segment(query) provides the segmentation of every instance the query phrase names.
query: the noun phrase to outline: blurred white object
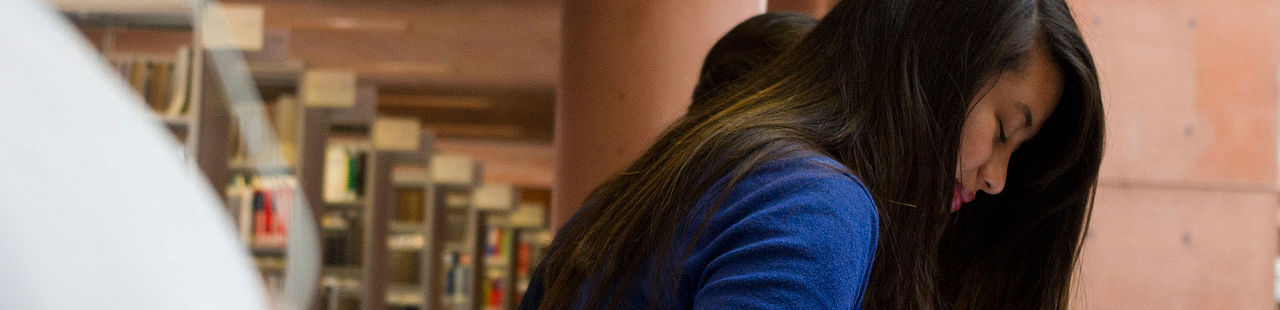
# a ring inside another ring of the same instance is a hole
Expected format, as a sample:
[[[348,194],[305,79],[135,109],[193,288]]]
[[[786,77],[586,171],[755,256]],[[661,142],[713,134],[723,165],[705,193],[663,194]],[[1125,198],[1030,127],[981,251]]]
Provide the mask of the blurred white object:
[[[1277,257],[1275,261],[1274,268],[1274,273],[1275,279],[1273,287],[1273,291],[1274,299],[1278,302],[1280,302],[1280,257]]]
[[[238,242],[231,221],[202,177],[189,169],[173,151],[177,144],[147,115],[143,104],[112,74],[95,53],[55,11],[39,0],[0,0],[0,70],[0,309],[267,309],[267,300],[249,256]]]
[[[45,0],[61,11],[82,12],[127,13],[162,14],[190,14],[190,3],[186,0]]]

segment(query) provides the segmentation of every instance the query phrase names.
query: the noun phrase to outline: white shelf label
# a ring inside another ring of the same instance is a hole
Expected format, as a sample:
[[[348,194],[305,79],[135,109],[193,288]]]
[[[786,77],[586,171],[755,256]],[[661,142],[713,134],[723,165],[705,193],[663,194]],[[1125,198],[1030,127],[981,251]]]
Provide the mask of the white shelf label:
[[[447,207],[454,208],[466,208],[470,201],[469,197],[461,194],[448,193],[445,197],[445,203]]]
[[[509,210],[514,207],[516,197],[514,188],[508,184],[491,184],[484,184],[474,189],[472,200],[473,205],[476,209],[483,210]]]
[[[423,235],[419,234],[399,234],[397,235],[393,235],[388,238],[388,247],[393,250],[419,250],[423,248],[425,244],[425,239]]]
[[[257,51],[263,49],[264,33],[263,21],[264,15],[262,6],[254,4],[223,4],[215,2],[209,2],[205,10],[202,22],[202,45],[208,49],[238,49],[248,51]]]
[[[300,98],[306,106],[315,107],[327,107],[342,108],[353,107],[356,101],[357,87],[356,73],[349,71],[325,70],[309,70],[303,74]]]
[[[546,212],[544,207],[540,204],[522,204],[508,215],[509,219],[509,223],[512,227],[521,228],[540,228],[545,227]]]
[[[413,152],[419,149],[420,120],[416,118],[404,117],[380,117],[374,120],[372,131],[372,139],[373,145],[376,150]]]
[[[432,173],[432,177],[435,183],[454,184],[460,184],[465,185],[474,183],[476,178],[475,173],[475,163],[473,159],[467,156],[451,154],[438,154],[432,156],[429,168]]]

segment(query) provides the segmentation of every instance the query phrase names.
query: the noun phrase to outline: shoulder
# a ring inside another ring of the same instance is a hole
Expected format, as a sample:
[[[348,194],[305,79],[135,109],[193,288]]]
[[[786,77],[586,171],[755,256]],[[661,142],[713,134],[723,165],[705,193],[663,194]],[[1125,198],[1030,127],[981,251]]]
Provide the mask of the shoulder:
[[[878,215],[874,201],[864,184],[845,167],[837,161],[827,156],[811,152],[802,152],[762,163],[755,167],[736,184],[731,189],[723,205],[730,212],[825,215],[858,226],[878,226]]]
[[[861,182],[836,161],[821,155],[810,154],[771,160],[755,167],[736,184],[708,220],[705,233],[689,263],[700,271],[693,280],[699,289],[695,299],[697,305],[771,305],[780,308],[853,308],[859,303],[874,257],[878,235],[878,217],[873,200]]]
[[[705,194],[686,227],[695,227],[710,211],[705,232],[708,239],[705,249],[711,252],[730,251],[752,244],[782,245],[805,254],[840,260],[853,259],[870,260],[876,248],[879,230],[879,217],[874,201],[861,181],[835,160],[817,153],[801,153],[764,162],[756,166],[734,185],[719,204],[713,203],[720,190],[713,190]]]

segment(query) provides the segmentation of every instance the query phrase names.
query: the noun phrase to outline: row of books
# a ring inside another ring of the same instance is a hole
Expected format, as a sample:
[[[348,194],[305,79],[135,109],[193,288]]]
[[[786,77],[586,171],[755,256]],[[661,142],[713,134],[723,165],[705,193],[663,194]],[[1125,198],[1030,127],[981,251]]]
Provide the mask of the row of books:
[[[276,143],[284,164],[288,167],[295,167],[297,160],[297,139],[301,106],[293,96],[283,95],[277,97],[269,104],[263,104],[267,122],[269,122],[276,139]],[[228,128],[231,151],[230,161],[233,166],[239,166],[257,168],[257,163],[252,161],[246,143],[253,139],[243,135],[253,134],[265,137],[266,132],[260,132],[248,133],[242,132],[239,124],[233,122]],[[282,167],[268,167],[267,168],[278,170]]]
[[[486,230],[485,246],[486,264],[493,265],[502,264],[496,262],[505,262],[509,261],[512,244],[512,235],[509,228],[501,226],[489,226]]]
[[[483,241],[486,273],[481,285],[480,300],[485,309],[503,309],[508,290],[508,284],[512,277],[505,271],[509,268],[512,245],[512,235],[511,228],[491,223],[486,227]]]
[[[325,157],[325,171],[323,189],[323,197],[326,202],[352,202],[359,201],[364,195],[365,170],[368,154],[368,144],[354,143],[331,143],[328,148]]]
[[[244,243],[254,247],[275,248],[284,248],[287,238],[287,226],[289,218],[297,199],[301,198],[297,193],[297,180],[292,176],[256,176],[236,175],[226,190],[227,201],[236,211],[238,224]]]
[[[421,285],[421,249],[425,248],[426,244],[425,236],[420,232],[403,234],[392,234],[388,236],[388,245],[392,250],[389,254],[391,260],[390,265],[392,282],[414,286]],[[418,188],[401,188],[395,190],[396,198],[396,206],[393,221],[417,225],[422,225],[425,209],[425,190]],[[405,249],[400,251],[395,249]]]
[[[191,52],[189,47],[183,46],[177,50],[173,58],[136,55],[130,56],[119,56],[108,59],[113,68],[127,81],[130,86],[143,100],[151,110],[166,117],[179,117],[185,114],[189,108],[188,99],[191,77]]]
[[[470,255],[455,250],[451,250],[444,254],[442,258],[445,272],[445,284],[443,291],[444,306],[448,309],[461,309],[470,307],[469,302],[470,301],[472,264]]]
[[[362,210],[347,209],[349,210],[335,210],[327,212],[324,216],[326,220],[336,219],[342,222],[344,227],[336,233],[325,232],[323,240],[322,253],[322,261],[325,267],[353,267],[362,265],[364,244],[362,233],[363,229],[363,221],[360,214]]]
[[[522,300],[524,294],[527,290],[528,285],[531,281],[533,268],[540,264],[541,260],[545,255],[550,243],[552,236],[550,232],[546,230],[526,230],[521,232],[518,239],[515,275],[516,280],[515,285],[515,292],[514,300]]]
[[[424,221],[426,209],[426,193],[420,189],[396,189],[396,208],[393,219],[400,222],[420,224]]]
[[[507,293],[507,285],[509,278],[502,276],[488,276],[482,284],[481,293],[482,303],[483,309],[492,309],[499,310],[504,308],[504,300]]]

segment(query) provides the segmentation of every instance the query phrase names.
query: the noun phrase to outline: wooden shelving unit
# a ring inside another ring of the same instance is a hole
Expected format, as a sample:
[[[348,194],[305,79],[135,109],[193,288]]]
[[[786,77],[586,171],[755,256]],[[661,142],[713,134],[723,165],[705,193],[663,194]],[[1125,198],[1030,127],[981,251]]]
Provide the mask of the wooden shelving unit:
[[[476,241],[478,232],[477,215],[472,205],[473,189],[481,183],[482,168],[469,157],[449,154],[438,154],[432,157],[430,165],[432,180],[431,186],[434,195],[428,199],[428,222],[430,238],[428,244],[425,288],[428,292],[426,309],[474,309],[474,294],[479,291],[475,279],[475,260],[477,252]]]
[[[322,196],[321,210],[317,213],[324,226],[323,257],[323,269],[321,274],[324,304],[319,309],[359,309],[366,299],[367,291],[365,278],[369,243],[365,236],[371,225],[369,213],[373,198],[377,193],[371,190],[374,186],[371,181],[376,177],[378,166],[373,164],[372,153],[366,133],[343,132],[341,136],[331,138],[323,151],[318,152],[319,162],[330,163],[333,155],[328,148],[338,147],[363,153],[366,158],[361,169],[363,170],[362,193],[354,199],[348,198],[336,198],[323,192],[331,189],[333,180],[331,174],[339,174],[339,178],[346,178],[340,175],[351,173],[335,171],[334,166],[322,164],[324,168],[318,180],[324,189],[316,193]],[[326,124],[322,131],[333,133]],[[334,143],[350,145],[343,147],[334,146]],[[340,225],[328,225],[332,222],[343,223]],[[359,135],[359,139],[352,136]]]
[[[377,86],[360,84],[352,76],[344,87],[313,86],[317,76],[332,80],[335,72],[312,69],[298,60],[249,61],[246,68],[267,108],[292,111],[283,119],[268,118],[279,142],[288,146],[283,163],[265,164],[248,162],[234,155],[239,125],[216,71],[206,67],[213,55],[202,46],[204,28],[191,17],[203,12],[201,7],[193,13],[173,10],[100,12],[75,8],[64,12],[106,56],[157,53],[153,45],[134,52],[128,44],[117,44],[116,40],[145,31],[175,33],[190,50],[188,83],[185,88],[186,112],[179,115],[155,114],[155,123],[168,129],[183,143],[183,153],[225,199],[228,213],[237,221],[248,253],[252,254],[269,287],[278,288],[287,265],[284,257],[292,254],[285,243],[268,245],[255,241],[253,201],[246,205],[244,186],[252,186],[250,179],[268,177],[292,181],[272,181],[272,187],[293,189],[287,199],[305,203],[314,216],[316,231],[320,232],[322,264],[315,272],[320,275],[313,309],[513,309],[527,281],[530,257],[541,258],[541,251],[524,249],[520,245],[549,241],[544,214],[535,215],[538,224],[531,224],[515,189],[504,185],[482,183],[482,166],[466,156],[432,153],[432,134],[418,130],[416,148],[383,147],[378,134]],[[331,144],[354,140],[365,147],[360,196],[351,199],[325,200],[326,177],[338,172],[328,170],[326,159]],[[500,241],[492,250],[486,241],[497,234]],[[400,208],[405,195],[420,197]],[[497,302],[484,292],[500,291]],[[396,173],[397,169],[409,167],[417,173]],[[350,87],[349,93],[330,91]],[[416,210],[405,216],[402,210]]]
[[[217,137],[226,133],[226,123],[217,120],[227,118],[227,111],[206,96],[210,93],[208,83],[213,77],[205,70],[206,56],[201,44],[202,34],[201,25],[194,22],[193,14],[201,14],[200,8],[190,9],[181,1],[165,2],[159,1],[153,6],[138,7],[127,10],[110,10],[110,6],[94,5],[90,2],[54,0],[53,4],[73,23],[84,32],[106,58],[136,55],[176,54],[178,47],[161,44],[136,48],[116,44],[118,36],[137,35],[136,32],[169,33],[186,38],[179,43],[189,49],[187,79],[181,95],[185,96],[186,112],[178,116],[156,114],[157,123],[167,127],[183,144],[183,154],[201,169],[212,184],[227,184],[225,161],[219,161],[215,149],[225,149],[225,144],[220,144]],[[177,63],[176,55],[173,60]]]
[[[298,60],[278,63],[249,63],[250,77],[256,82],[271,80],[272,84],[254,83],[264,104],[262,112],[267,112],[264,117],[276,138],[277,146],[283,157],[280,163],[257,163],[244,153],[244,146],[234,142],[247,140],[238,129],[236,114],[228,119],[231,135],[228,144],[231,150],[221,150],[227,155],[226,170],[232,181],[227,191],[229,201],[241,183],[247,180],[263,178],[275,178],[286,180],[292,190],[282,199],[292,199],[293,203],[284,206],[291,208],[305,202],[312,214],[317,214],[324,202],[317,197],[321,190],[318,184],[309,180],[322,178],[323,162],[307,157],[317,149],[323,151],[325,137],[306,134],[323,129],[326,123],[322,118],[306,118],[307,115],[323,114],[295,99],[302,86],[301,77],[307,66]],[[262,274],[269,287],[280,291],[286,265],[285,256],[291,254],[284,239],[275,245],[265,246],[252,242],[258,233],[249,226],[255,224],[257,216],[245,216],[256,213],[249,204],[228,201],[233,214],[239,214],[238,221]],[[322,231],[317,223],[311,223],[318,231]],[[297,210],[278,210],[290,214]],[[286,69],[261,70],[262,67]],[[285,152],[286,146],[293,151]],[[242,152],[236,155],[233,150]]]
[[[395,208],[392,210],[387,239],[388,257],[388,274],[385,300],[387,309],[426,309],[429,283],[426,276],[430,249],[428,245],[432,235],[428,225],[430,218],[428,201],[433,195],[433,189],[430,185],[432,180],[429,167],[434,137],[430,132],[421,132],[418,152],[402,154],[396,160],[391,182],[396,198]]]
[[[533,272],[544,256],[553,238],[548,225],[547,208],[544,202],[531,203],[523,202],[508,214],[508,224],[512,230],[512,252],[511,285],[508,298],[508,309],[515,309],[527,289]]]
[[[515,232],[510,217],[519,201],[518,193],[512,186],[505,184],[482,184],[473,193],[472,201],[478,218],[476,222],[479,239],[475,247],[478,266],[475,280],[478,286],[473,303],[475,309],[498,310],[513,308],[512,294],[514,290],[515,246]]]

